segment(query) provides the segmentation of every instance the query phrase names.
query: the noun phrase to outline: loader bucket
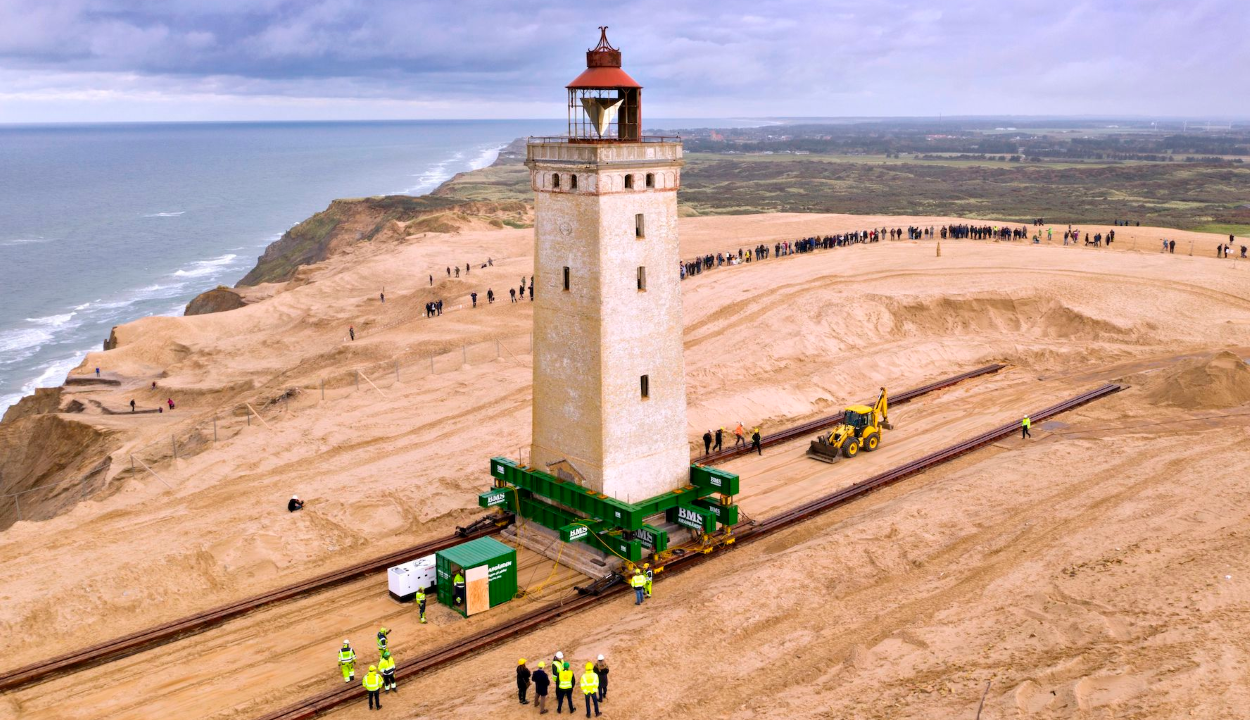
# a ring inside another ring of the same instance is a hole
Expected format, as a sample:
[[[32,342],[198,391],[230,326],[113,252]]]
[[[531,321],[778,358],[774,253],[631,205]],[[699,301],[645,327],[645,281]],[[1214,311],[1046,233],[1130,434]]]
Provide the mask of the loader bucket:
[[[827,463],[833,463],[838,460],[839,456],[838,448],[825,442],[823,438],[811,441],[806,456]]]

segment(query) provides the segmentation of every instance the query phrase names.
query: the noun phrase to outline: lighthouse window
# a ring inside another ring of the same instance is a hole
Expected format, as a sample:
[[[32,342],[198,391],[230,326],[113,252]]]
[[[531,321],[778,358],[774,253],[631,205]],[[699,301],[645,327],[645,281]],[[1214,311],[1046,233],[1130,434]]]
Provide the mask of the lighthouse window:
[[[639,266],[637,272],[637,289],[640,291],[646,291],[646,272],[644,266]]]
[[[552,189],[560,189],[560,176],[558,173],[552,175]]]
[[[570,176],[570,182],[569,186],[570,190],[578,190],[578,179],[575,174]]]
[[[649,375],[642,375],[640,379],[641,389],[641,397],[646,400],[649,396]]]
[[[645,238],[644,215],[640,213],[635,215],[635,238]]]
[[[626,174],[624,178],[624,185],[625,189],[633,189],[634,187],[633,174]]]
[[[655,179],[654,174],[648,173],[645,177],[645,187],[650,189],[655,187]]]
[[[570,291],[570,268],[566,265],[563,269],[563,291]]]

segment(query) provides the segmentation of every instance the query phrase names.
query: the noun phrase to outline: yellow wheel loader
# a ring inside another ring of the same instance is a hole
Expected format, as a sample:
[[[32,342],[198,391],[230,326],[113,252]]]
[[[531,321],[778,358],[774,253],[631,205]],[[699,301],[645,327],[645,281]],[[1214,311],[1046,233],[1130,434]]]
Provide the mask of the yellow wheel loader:
[[[887,417],[888,410],[887,393],[885,388],[881,388],[880,396],[873,406],[855,405],[845,408],[843,422],[811,442],[807,456],[828,463],[834,463],[841,456],[851,459],[861,451],[870,452],[876,449],[881,442],[881,429],[893,429]]]

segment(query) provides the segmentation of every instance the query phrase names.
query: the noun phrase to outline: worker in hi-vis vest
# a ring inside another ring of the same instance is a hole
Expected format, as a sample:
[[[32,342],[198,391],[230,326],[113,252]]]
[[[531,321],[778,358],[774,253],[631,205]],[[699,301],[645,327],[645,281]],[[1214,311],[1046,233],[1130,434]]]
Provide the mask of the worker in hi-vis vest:
[[[648,563],[644,563],[643,567],[645,580],[644,589],[646,598],[650,598],[652,595],[652,590],[654,574]]]
[[[356,658],[355,654],[350,644],[349,640],[345,639],[338,654],[338,661],[344,682],[350,682],[354,677],[354,662]]]
[[[388,636],[390,631],[387,627],[382,627],[378,630],[376,643],[379,654],[388,649]]]
[[[598,694],[599,686],[599,681],[598,676],[594,671],[594,664],[588,661],[585,666],[586,671],[582,676],[580,680],[580,686],[585,698],[586,712],[586,716],[590,718],[591,705],[593,701],[596,716],[600,715]]]
[[[1030,428],[1031,424],[1030,418],[1027,415],[1023,417],[1021,423],[1022,435],[1022,439],[1027,437],[1031,438]]]
[[[575,710],[572,701],[573,680],[574,676],[568,662],[563,662],[557,666],[558,673],[557,694],[557,714],[561,712],[565,698],[567,698],[571,715]]]
[[[635,569],[634,573],[630,579],[630,585],[635,590],[636,606],[643,603],[645,591],[646,579],[640,570]]]
[[[384,690],[388,692],[397,689],[395,678],[395,663],[390,650],[383,650],[378,664],[378,668],[383,680],[383,684]]]
[[[465,579],[463,575],[460,571],[457,571],[454,577],[453,584],[454,604],[459,605],[464,602],[465,594]]]
[[[363,685],[368,694],[369,709],[381,709],[380,698],[380,691],[383,686],[383,680],[381,676],[377,671],[377,666],[369,666],[368,672],[363,679]]]
[[[415,594],[415,601],[419,610],[420,620],[422,624],[426,623],[426,619],[425,615],[426,609],[426,597],[424,589],[418,589]]]

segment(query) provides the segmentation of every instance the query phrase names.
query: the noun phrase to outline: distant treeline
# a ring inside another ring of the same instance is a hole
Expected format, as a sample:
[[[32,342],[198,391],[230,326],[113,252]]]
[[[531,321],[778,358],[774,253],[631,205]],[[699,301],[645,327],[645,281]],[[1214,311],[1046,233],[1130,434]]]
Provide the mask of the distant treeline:
[[[926,159],[949,156],[1021,162],[1033,159],[1166,162],[1181,159],[1187,162],[1223,162],[1250,155],[1250,129],[1236,128],[1198,133],[1152,132],[1146,129],[1091,128],[1086,132],[1071,129],[1018,131],[1013,128],[996,128],[991,130],[868,123],[841,125],[793,125],[713,130],[682,131],[686,149],[693,152],[722,153],[795,153],[886,156],[894,157],[906,154]]]

